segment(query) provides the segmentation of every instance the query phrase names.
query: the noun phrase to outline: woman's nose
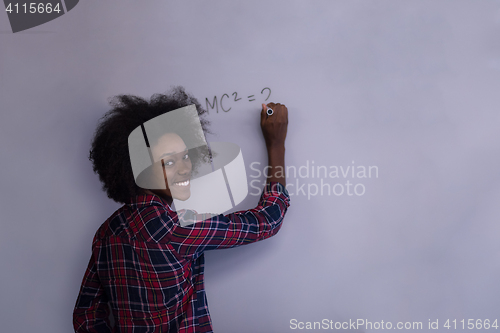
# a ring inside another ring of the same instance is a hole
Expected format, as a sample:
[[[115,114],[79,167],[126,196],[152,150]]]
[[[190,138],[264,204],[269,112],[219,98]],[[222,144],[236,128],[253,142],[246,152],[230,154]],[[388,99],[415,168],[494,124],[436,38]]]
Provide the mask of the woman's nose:
[[[183,160],[180,164],[178,169],[178,173],[182,175],[184,175],[189,174],[189,173],[191,170],[191,162],[188,160]]]

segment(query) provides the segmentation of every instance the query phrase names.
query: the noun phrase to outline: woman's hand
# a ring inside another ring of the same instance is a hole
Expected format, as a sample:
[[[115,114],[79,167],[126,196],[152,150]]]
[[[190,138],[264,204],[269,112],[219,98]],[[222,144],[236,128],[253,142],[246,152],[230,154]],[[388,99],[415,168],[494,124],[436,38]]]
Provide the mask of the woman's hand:
[[[284,162],[285,158],[285,141],[287,132],[288,120],[288,111],[285,105],[272,103],[266,104],[262,104],[261,119],[261,127],[266,144],[268,154],[269,172],[267,182],[278,182],[285,186],[286,186],[285,168]],[[273,110],[273,114],[268,116],[267,112],[268,107]]]
[[[287,132],[288,118],[288,111],[285,105],[278,103],[270,103],[268,104],[262,104],[261,119],[261,127],[266,144],[269,150],[270,147],[283,146],[284,148],[284,144]],[[274,111],[272,115],[267,115],[267,109],[270,108]]]

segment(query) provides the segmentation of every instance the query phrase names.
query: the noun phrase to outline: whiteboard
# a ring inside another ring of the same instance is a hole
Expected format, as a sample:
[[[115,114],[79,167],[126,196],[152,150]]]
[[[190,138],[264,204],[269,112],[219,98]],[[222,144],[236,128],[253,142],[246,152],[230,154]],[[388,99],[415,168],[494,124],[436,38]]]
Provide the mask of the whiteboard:
[[[499,319],[500,151],[500,93],[500,3],[496,1],[322,1],[133,1],[80,1],[70,12],[40,26],[13,34],[5,13],[0,14],[0,98],[1,102],[0,143],[2,153],[0,258],[2,266],[0,319],[5,332],[72,332],[72,311],[89,257],[94,231],[120,206],[107,198],[87,158],[92,135],[99,118],[109,109],[107,98],[126,92],[146,98],[180,84],[208,108],[213,133],[207,140],[232,142],[240,145],[246,169],[250,192],[238,209],[255,207],[266,161],[265,145],[259,127],[259,104],[267,100],[286,104],[290,112],[286,146],[287,184],[292,202],[280,233],[268,240],[237,248],[206,253],[206,291],[215,332],[288,332],[326,321],[331,325],[363,320],[373,326],[348,327],[353,332],[385,331],[379,325],[420,322],[424,333],[437,321],[441,332],[446,322],[459,326],[494,320]]]

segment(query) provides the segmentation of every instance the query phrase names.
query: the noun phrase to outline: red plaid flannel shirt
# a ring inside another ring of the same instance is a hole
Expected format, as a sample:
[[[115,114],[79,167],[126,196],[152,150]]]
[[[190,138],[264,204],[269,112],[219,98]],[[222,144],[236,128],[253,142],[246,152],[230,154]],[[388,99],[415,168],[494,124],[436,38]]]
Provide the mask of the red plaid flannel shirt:
[[[94,237],[90,261],[84,277],[74,311],[73,318],[75,332],[135,332],[212,332],[212,328],[204,286],[204,250],[234,247],[258,241],[272,236],[277,233],[289,204],[289,196],[285,188],[279,183],[270,183],[265,187],[257,207],[250,210],[215,216],[208,220],[181,227],[176,214],[163,199],[153,195],[139,195],[130,203],[120,208],[101,226]],[[112,328],[109,321],[110,308],[115,324]]]

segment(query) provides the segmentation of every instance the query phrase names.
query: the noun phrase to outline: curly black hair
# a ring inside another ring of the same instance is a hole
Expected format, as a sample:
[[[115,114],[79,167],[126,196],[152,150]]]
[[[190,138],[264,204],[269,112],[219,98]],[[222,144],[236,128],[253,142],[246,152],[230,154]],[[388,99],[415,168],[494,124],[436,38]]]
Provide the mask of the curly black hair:
[[[92,141],[89,159],[93,165],[93,169],[103,184],[102,189],[107,192],[108,197],[119,203],[128,203],[134,196],[144,193],[144,190],[136,185],[129,156],[128,137],[132,131],[145,122],[165,113],[190,105],[195,104],[204,133],[210,133],[208,128],[209,122],[203,117],[207,112],[199,103],[196,98],[185,92],[184,87],[178,86],[173,88],[166,94],[154,94],[149,102],[142,98],[132,95],[119,95],[112,98],[109,103],[113,107],[101,118]],[[210,156],[208,151],[194,149],[190,154],[193,164],[193,169],[200,160],[209,160]],[[186,140],[181,133],[176,133]],[[174,133],[176,129],[171,129]]]

